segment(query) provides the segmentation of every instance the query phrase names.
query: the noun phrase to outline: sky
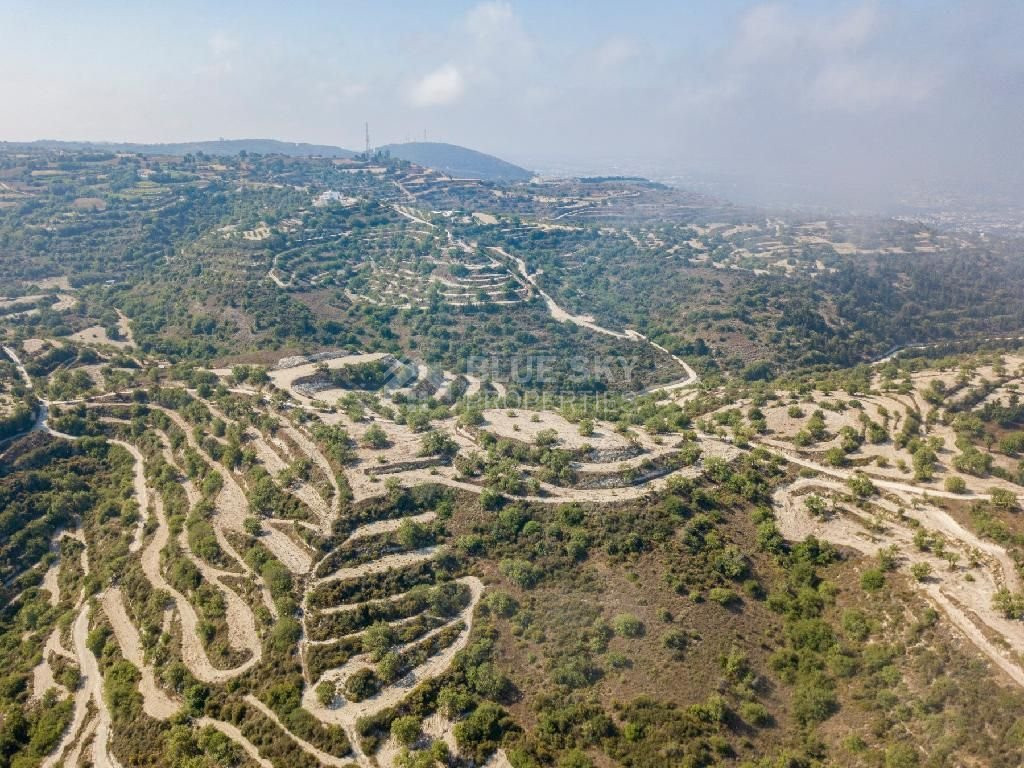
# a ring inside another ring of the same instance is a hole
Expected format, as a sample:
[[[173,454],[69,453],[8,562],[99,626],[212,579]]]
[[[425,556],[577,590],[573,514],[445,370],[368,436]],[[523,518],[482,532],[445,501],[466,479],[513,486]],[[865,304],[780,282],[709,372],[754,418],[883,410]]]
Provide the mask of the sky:
[[[424,139],[463,144],[536,169],[727,177],[748,193],[779,194],[786,189],[851,202],[898,197],[918,188],[932,193],[1020,195],[1024,188],[1024,3],[1017,0],[708,1],[506,0],[407,2],[221,0],[217,3],[96,0],[90,2],[0,0],[0,140],[48,139],[162,142],[232,138],[274,138],[362,148],[366,122],[374,145]]]

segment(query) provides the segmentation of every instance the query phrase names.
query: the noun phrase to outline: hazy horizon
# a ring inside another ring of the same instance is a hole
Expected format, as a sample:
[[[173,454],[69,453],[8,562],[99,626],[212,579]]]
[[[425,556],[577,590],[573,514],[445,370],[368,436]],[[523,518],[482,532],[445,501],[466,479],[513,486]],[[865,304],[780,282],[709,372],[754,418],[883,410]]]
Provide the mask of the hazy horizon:
[[[662,177],[695,174],[727,177],[747,194],[791,185],[803,194],[856,204],[894,200],[916,188],[941,194],[1021,196],[1024,185],[1024,55],[1014,39],[1024,20],[1024,6],[1001,0],[982,2],[726,2],[685,7],[666,2],[551,9],[534,0],[434,3],[428,11],[408,3],[382,9],[365,2],[298,4],[285,10],[267,3],[225,3],[212,10],[191,2],[161,9],[117,2],[39,7],[20,2],[0,3],[7,22],[0,31],[0,59],[7,74],[0,86],[6,108],[0,138],[14,142],[41,139],[151,143],[236,138],[265,138],[362,148],[367,121],[374,145],[424,139],[465,145],[533,169],[618,170]]]

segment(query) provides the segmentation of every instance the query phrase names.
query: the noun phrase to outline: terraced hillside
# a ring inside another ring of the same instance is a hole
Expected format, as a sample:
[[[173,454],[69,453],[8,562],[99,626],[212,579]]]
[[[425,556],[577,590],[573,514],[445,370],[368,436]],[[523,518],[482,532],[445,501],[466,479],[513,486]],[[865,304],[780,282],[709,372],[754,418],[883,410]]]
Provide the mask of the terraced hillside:
[[[950,652],[987,660],[993,675],[1023,685],[1016,534],[1010,522],[1021,479],[1011,457],[1020,446],[1000,424],[1013,423],[1024,358],[1000,356],[928,367],[891,361],[841,382],[797,383],[791,396],[752,390],[737,399],[715,389],[701,391],[691,370],[682,383],[618,405],[615,424],[580,401],[559,412],[537,410],[449,372],[432,381],[419,369],[391,384],[365,378],[387,357],[336,354],[283,360],[276,368],[158,368],[130,353],[132,367],[106,368],[72,399],[42,397],[33,433],[6,450],[9,479],[53,450],[108,465],[117,502],[69,512],[49,524],[50,551],[35,568],[13,565],[6,580],[8,613],[18,625],[31,607],[41,617],[21,642],[41,642],[23,673],[27,704],[52,702],[45,764],[144,765],[160,760],[161,749],[213,750],[224,764],[390,765],[455,759],[535,760],[554,748],[529,711],[552,712],[544,688],[584,693],[621,696],[630,653],[650,653],[638,640],[666,621],[662,647],[704,676],[719,632],[733,644],[719,698],[690,704],[691,728],[678,753],[699,756],[718,740],[740,755],[792,745],[797,732],[847,706],[837,670],[806,679],[779,666],[806,628],[785,603],[784,574],[815,548],[817,568],[834,558],[820,541],[857,553],[845,564],[886,612],[894,600],[925,601],[941,616],[941,645],[962,635],[969,646]],[[668,556],[665,595],[637,602],[579,631],[610,635],[568,655],[545,645],[549,607],[573,592],[573,566],[650,568],[678,545],[687,555]],[[596,737],[572,731],[581,760],[619,751],[646,703],[638,699],[617,712]],[[732,629],[761,614],[764,593],[789,639],[763,660]],[[34,342],[7,349],[26,390],[47,393],[54,377],[38,364],[48,347]],[[843,607],[844,633],[886,637],[893,631],[844,591],[822,598]],[[760,499],[757,555],[743,539],[726,509]],[[505,657],[540,655],[546,683],[535,689]],[[656,742],[676,727],[663,711],[647,726]],[[607,515],[607,534],[579,525],[592,514]],[[835,691],[811,705],[805,685]],[[652,529],[640,509],[669,513]],[[679,610],[699,623],[673,628]],[[124,355],[100,344],[92,354]],[[912,655],[895,664],[910,675]],[[710,584],[699,563],[714,563]],[[71,373],[91,365],[71,360]]]
[[[775,220],[635,180],[536,181],[504,185],[458,179],[390,159],[50,154],[5,155],[0,173],[0,334],[0,766],[337,766],[1018,765],[1024,758],[1019,717],[1024,679],[1021,496],[1024,492],[1024,370],[1016,303],[971,316],[965,307],[996,281],[995,304],[1018,286],[1009,246],[905,223]],[[979,256],[994,271],[958,282]],[[886,308],[917,291],[897,324]]]

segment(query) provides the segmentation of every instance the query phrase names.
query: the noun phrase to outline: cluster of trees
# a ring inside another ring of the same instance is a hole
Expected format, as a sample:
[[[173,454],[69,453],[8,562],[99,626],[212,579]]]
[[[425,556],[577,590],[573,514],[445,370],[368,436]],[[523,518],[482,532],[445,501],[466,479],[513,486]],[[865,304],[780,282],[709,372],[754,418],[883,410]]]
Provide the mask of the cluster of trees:
[[[32,426],[35,420],[35,414],[36,404],[34,398],[26,397],[18,402],[4,414],[0,418],[0,442],[28,431]]]

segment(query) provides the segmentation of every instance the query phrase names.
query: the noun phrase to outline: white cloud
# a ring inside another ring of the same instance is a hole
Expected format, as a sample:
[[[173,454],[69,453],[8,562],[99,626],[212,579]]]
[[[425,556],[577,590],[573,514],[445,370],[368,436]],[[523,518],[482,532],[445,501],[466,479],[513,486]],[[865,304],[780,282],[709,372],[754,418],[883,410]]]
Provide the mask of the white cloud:
[[[235,65],[241,51],[241,46],[238,40],[222,32],[216,32],[207,41],[207,49],[209,53],[209,64],[205,66],[200,65],[200,70],[205,70],[207,74],[220,75],[227,75],[235,70]]]
[[[905,71],[894,71],[891,67],[865,62],[844,61],[828,65],[819,72],[811,85],[810,94],[814,101],[822,107],[852,112],[880,109],[886,107],[915,105],[925,100],[931,93],[937,84],[932,77]]]
[[[426,75],[416,82],[412,88],[411,100],[414,105],[420,107],[440,106],[454,103],[460,99],[464,91],[464,79],[459,69],[453,64],[449,63]]]
[[[638,56],[640,52],[636,44],[629,40],[621,38],[613,38],[606,41],[597,48],[594,54],[594,61],[599,71],[608,72],[617,70]]]
[[[208,46],[212,54],[217,57],[225,57],[234,53],[239,49],[240,45],[238,41],[222,32],[219,32],[212,35],[208,41]]]
[[[468,69],[484,78],[515,70],[529,64],[535,55],[534,45],[510,3],[503,0],[487,0],[472,7],[463,17],[458,34],[458,43],[463,49],[463,55]]]
[[[878,19],[877,4],[872,0],[868,0],[845,13],[807,17],[796,14],[788,6],[772,3],[755,6],[742,15],[734,44],[735,54],[741,59],[750,60],[793,52],[793,48],[803,48],[825,53],[833,53],[858,49],[868,42],[876,28]]]
[[[892,18],[882,16],[877,0],[867,0],[844,11],[827,10],[808,13],[797,12],[792,5],[777,3],[758,4],[740,17],[733,39],[727,47],[716,75],[711,80],[719,94],[718,102],[769,99],[778,106],[788,103],[789,108],[855,113],[887,108],[901,109],[915,106],[928,99],[940,85],[941,73],[897,49],[887,49],[886,27]],[[688,92],[702,92],[705,82],[681,89],[684,102]]]
[[[454,104],[472,95],[501,93],[520,94],[529,84],[527,74],[534,59],[534,48],[511,4],[503,0],[486,0],[473,6],[463,15],[454,21],[447,40],[442,43],[443,48],[451,52],[451,60],[425,75],[416,75],[408,92],[410,103],[419,108]]]
[[[518,21],[510,3],[502,0],[490,0],[478,4],[469,10],[465,18],[465,24],[468,31],[475,37],[481,40],[494,39],[501,39],[507,30],[518,26]]]

